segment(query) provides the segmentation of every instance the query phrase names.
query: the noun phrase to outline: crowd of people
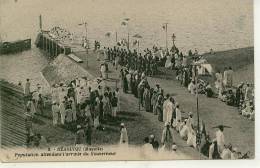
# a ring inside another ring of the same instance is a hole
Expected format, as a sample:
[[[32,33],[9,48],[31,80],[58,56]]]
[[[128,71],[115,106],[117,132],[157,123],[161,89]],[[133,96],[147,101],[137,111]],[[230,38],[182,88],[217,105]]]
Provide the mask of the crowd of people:
[[[195,94],[196,90],[195,82],[196,66],[187,63],[186,57],[181,56],[176,49],[171,49],[169,56],[164,59],[164,63],[158,64],[163,60],[155,56],[154,62],[149,62],[148,60],[152,59],[152,52],[146,52],[144,56],[137,57],[136,50],[132,56],[130,51],[124,55],[124,49],[119,49],[114,46],[114,49],[108,48],[104,51],[104,56],[107,61],[111,61],[112,63],[118,59],[118,62],[121,67],[120,73],[121,85],[124,93],[132,93],[138,100],[139,104],[139,108],[158,116],[158,121],[165,123],[165,128],[164,128],[161,141],[164,150],[173,150],[172,146],[175,146],[172,129],[177,131],[182,139],[186,140],[188,146],[191,146],[200,150],[206,156],[212,159],[238,159],[247,157],[247,154],[242,155],[236,148],[232,148],[232,145],[226,145],[224,139],[224,127],[220,125],[216,134],[216,139],[210,140],[209,136],[206,132],[205,125],[198,128],[199,122],[196,126],[193,120],[193,116],[192,112],[184,114],[186,112],[181,111],[179,103],[173,97],[168,94],[165,94],[163,89],[157,83],[155,88],[152,88],[147,81],[147,76],[150,76],[154,74],[149,73],[149,67],[154,63],[159,66],[165,64],[165,68],[170,61],[167,64],[167,60],[171,60],[171,64],[170,68],[176,69],[177,79],[181,80],[181,84],[188,88],[192,94]],[[204,90],[206,95],[213,95],[213,91],[209,85],[209,83],[203,83],[201,80],[201,85],[205,88],[201,88],[201,91]],[[200,59],[196,50],[194,54],[190,51],[190,57],[191,55],[194,63]],[[142,65],[142,61],[138,60],[144,60],[145,68]],[[157,145],[153,145],[155,150],[158,150]],[[144,141],[148,143],[147,137]],[[149,59],[145,56],[148,53]],[[228,86],[230,81],[226,81]],[[195,86],[190,86],[191,82]],[[148,48],[146,51],[150,51]]]
[[[148,82],[147,77],[158,74],[158,67],[164,67],[176,70],[176,79],[181,81],[181,85],[187,87],[191,94],[200,93],[205,93],[208,97],[212,97],[214,93],[209,83],[203,83],[203,80],[198,80],[197,85],[200,85],[197,90],[195,79],[198,69],[193,63],[201,59],[198,55],[197,49],[193,54],[190,50],[189,55],[192,59],[192,63],[188,63],[188,56],[184,56],[175,46],[169,51],[163,51],[155,46],[151,49],[146,49],[143,54],[138,54],[136,50],[132,51],[116,47],[110,48],[104,48],[104,57],[105,61],[100,68],[102,79],[96,79],[95,84],[91,83],[85,78],[77,78],[66,84],[62,82],[52,86],[51,94],[52,100],[52,117],[54,126],[60,125],[68,127],[76,127],[75,144],[91,144],[91,137],[93,129],[104,129],[102,123],[109,118],[116,118],[118,110],[120,110],[120,92],[118,87],[114,91],[109,87],[102,85],[102,80],[108,78],[108,62],[112,63],[116,70],[120,67],[120,78],[122,91],[128,94],[132,94],[138,99],[139,109],[152,113],[157,117],[158,121],[163,122],[165,126],[162,133],[161,144],[157,141],[153,135],[144,139],[144,148],[151,149],[157,151],[161,149],[165,151],[174,151],[177,147],[174,140],[174,131],[190,146],[194,147],[206,156],[212,159],[239,159],[247,157],[248,153],[243,155],[230,145],[226,145],[224,139],[224,126],[220,125],[216,134],[216,138],[212,140],[206,132],[205,124],[199,127],[200,123],[195,124],[193,120],[193,112],[183,112],[180,105],[172,95],[165,93],[158,83],[153,89]],[[40,85],[37,85],[37,89],[31,93],[30,88],[30,82],[28,78],[24,88],[27,99],[27,112],[32,117],[36,114],[44,115],[44,99],[42,95]],[[252,119],[252,115],[247,111],[253,109],[252,98],[248,98],[253,95],[253,91],[249,89],[250,85],[248,83],[244,89],[242,83],[237,89],[234,102],[241,110],[241,114],[246,116]],[[216,87],[220,97],[223,98],[224,89],[232,87],[232,67],[224,72],[224,79],[220,82],[220,72],[217,76]],[[120,137],[119,144],[128,144],[128,137],[125,124],[121,122]],[[225,102],[228,102],[229,98],[227,95]]]
[[[23,87],[22,82],[19,82],[18,85],[23,91],[24,89],[24,96],[25,94],[24,101],[26,106],[25,115],[26,132],[27,136],[27,142],[26,146],[28,147],[32,147],[43,148],[47,146],[47,141],[45,137],[39,133],[35,132],[33,128],[33,119],[34,121],[36,115],[44,115],[45,101],[45,96],[43,95],[43,91],[41,85],[37,84],[35,89],[33,91],[32,89],[30,79],[27,79]]]
[[[76,135],[75,144],[91,144],[91,138],[92,126],[96,129],[103,129],[102,123],[108,119],[117,117],[117,113],[120,107],[120,93],[118,87],[114,91],[109,87],[102,85],[102,80],[98,79],[93,83],[89,83],[86,78],[77,78],[66,85],[63,83],[53,85],[52,92],[52,97],[53,103],[52,107],[53,117],[53,125],[57,125],[59,120],[58,117],[60,117],[60,125],[68,124],[68,125],[72,122],[77,122],[77,131]]]
[[[76,133],[75,144],[91,144],[91,134],[93,128],[102,130],[103,128],[102,124],[105,120],[110,119],[114,119],[117,117],[117,113],[120,107],[120,93],[118,87],[114,91],[109,87],[104,87],[104,84],[100,78],[90,81],[84,77],[82,78],[77,78],[71,81],[67,84],[63,82],[53,85],[51,91],[51,96],[52,104],[51,108],[52,112],[52,122],[54,126],[61,126],[73,130],[76,126]],[[24,91],[27,103],[26,102],[28,123],[28,129],[30,136],[31,140],[36,139],[31,137],[32,135],[37,134],[32,132],[32,120],[38,115],[46,116],[47,111],[44,111],[45,101],[42,96],[41,86],[37,84],[37,88],[35,91],[31,91],[31,84],[28,78],[25,84]],[[82,134],[82,129],[84,129],[84,134]],[[84,135],[84,141],[81,137]],[[21,83],[18,84],[21,86]]]

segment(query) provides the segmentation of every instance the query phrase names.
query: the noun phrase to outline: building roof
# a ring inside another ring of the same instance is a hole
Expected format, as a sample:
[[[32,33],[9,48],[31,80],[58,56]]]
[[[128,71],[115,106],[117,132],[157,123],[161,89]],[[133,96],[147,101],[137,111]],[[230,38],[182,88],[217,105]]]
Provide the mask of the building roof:
[[[1,123],[0,121],[1,127],[1,148],[7,148],[26,145],[27,134],[26,130],[25,117],[24,112],[25,114],[25,107],[23,89],[18,86],[7,82],[2,80],[0,80],[0,115]]]

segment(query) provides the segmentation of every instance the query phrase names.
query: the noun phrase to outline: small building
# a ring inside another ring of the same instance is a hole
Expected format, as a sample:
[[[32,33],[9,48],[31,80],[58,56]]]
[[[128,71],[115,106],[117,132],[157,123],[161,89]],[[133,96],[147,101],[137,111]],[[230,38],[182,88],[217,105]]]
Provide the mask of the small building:
[[[1,131],[0,136],[1,134],[1,148],[23,147],[26,146],[27,138],[25,109],[24,96],[23,89],[20,87],[3,80],[0,80],[0,117]]]

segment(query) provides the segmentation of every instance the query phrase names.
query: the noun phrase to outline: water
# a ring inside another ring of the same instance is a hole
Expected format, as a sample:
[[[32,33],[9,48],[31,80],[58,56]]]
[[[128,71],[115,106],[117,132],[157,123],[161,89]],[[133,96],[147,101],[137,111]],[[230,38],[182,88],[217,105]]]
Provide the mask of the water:
[[[126,38],[127,32],[127,28],[120,25],[124,18],[130,18],[129,27],[129,31],[131,36],[137,33],[144,37],[139,41],[142,49],[149,47],[155,44],[164,47],[165,45],[165,33],[162,28],[163,23],[168,22],[168,45],[172,44],[170,35],[174,32],[176,36],[176,45],[185,53],[190,49],[198,48],[199,52],[204,52],[209,51],[211,47],[215,50],[224,50],[249,46],[253,46],[253,0],[220,0],[216,1],[210,0],[166,0],[162,1],[158,0],[91,0],[27,0],[0,0],[0,14],[1,18],[0,27],[2,40],[10,41],[19,39],[32,38],[33,41],[39,29],[39,23],[38,18],[41,13],[43,20],[43,28],[47,30],[55,26],[61,26],[81,37],[84,33],[84,28],[77,25],[84,21],[88,21],[88,36],[91,41],[96,40],[100,40],[102,44],[115,43],[115,32],[118,32],[118,39]],[[0,56],[1,68],[0,77],[15,82],[29,77],[37,81],[40,69],[48,63],[41,54],[35,48],[31,51],[24,52],[20,54]],[[112,32],[111,38],[105,37],[106,32]],[[133,37],[129,40],[133,41]]]

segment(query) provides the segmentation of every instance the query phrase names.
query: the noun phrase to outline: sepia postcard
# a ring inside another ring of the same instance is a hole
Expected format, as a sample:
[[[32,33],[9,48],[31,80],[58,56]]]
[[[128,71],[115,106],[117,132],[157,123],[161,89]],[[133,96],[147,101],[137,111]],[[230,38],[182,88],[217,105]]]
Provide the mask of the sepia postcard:
[[[255,158],[254,44],[254,31],[253,0],[100,0],[0,0],[0,125],[1,147],[0,158],[1,162],[73,161],[152,160],[235,160]]]

